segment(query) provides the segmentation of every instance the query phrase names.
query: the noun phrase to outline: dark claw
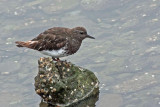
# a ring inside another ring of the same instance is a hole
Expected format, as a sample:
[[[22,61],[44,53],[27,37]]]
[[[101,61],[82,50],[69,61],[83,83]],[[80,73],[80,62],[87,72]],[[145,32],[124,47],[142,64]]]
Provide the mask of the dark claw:
[[[61,61],[59,60],[61,59],[57,58],[52,57],[53,61]]]

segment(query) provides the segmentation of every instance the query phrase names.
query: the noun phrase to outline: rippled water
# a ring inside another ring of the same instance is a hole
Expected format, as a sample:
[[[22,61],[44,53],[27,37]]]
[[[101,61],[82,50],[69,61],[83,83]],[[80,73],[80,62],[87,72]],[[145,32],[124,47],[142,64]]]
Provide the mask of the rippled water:
[[[0,7],[0,58],[0,104],[6,107],[39,107],[40,97],[34,92],[34,78],[38,72],[37,61],[40,57],[45,56],[35,51],[23,48],[17,48],[14,43],[16,40],[23,41],[29,40],[35,37],[40,33],[49,28],[57,26],[69,27],[82,26],[86,27],[88,33],[96,38],[95,40],[86,39],[77,53],[71,56],[64,58],[73,63],[91,70],[96,74],[100,81],[100,93],[99,100],[96,104],[96,107],[159,107],[160,105],[160,62],[160,7],[160,1],[158,0],[103,0],[55,0],[25,0],[27,1],[19,0],[0,0]]]

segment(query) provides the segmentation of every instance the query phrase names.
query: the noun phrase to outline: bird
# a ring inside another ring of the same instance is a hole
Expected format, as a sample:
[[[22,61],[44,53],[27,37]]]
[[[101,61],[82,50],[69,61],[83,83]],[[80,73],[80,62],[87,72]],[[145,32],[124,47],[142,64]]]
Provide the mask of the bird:
[[[58,58],[74,54],[75,53],[78,51],[81,45],[82,41],[86,38],[95,39],[94,37],[87,34],[87,30],[83,27],[68,28],[64,27],[54,27],[49,29],[44,31],[44,32],[39,34],[38,36],[31,40],[27,41],[17,41],[15,42],[17,47],[24,47],[39,51],[41,53],[45,55],[51,56],[53,60],[57,61],[61,60]]]

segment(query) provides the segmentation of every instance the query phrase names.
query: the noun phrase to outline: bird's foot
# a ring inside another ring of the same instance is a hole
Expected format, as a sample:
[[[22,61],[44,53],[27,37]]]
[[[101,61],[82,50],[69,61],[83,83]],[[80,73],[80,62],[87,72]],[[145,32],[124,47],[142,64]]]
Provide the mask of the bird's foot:
[[[58,61],[56,62],[61,61],[59,60],[61,59],[52,57],[53,61]]]

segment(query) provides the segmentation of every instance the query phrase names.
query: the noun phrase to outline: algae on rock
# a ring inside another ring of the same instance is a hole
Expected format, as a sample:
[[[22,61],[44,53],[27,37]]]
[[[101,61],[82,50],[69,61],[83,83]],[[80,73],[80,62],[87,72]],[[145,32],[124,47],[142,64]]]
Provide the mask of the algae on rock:
[[[99,82],[94,73],[86,69],[76,66],[73,64],[69,62],[65,61],[61,61],[53,62],[54,61],[50,58],[40,58],[39,62],[38,60],[39,66],[39,71],[36,77],[35,78],[35,89],[36,93],[40,95],[44,100],[46,102],[50,104],[62,106],[67,106],[73,103],[75,103],[79,101],[89,97],[95,95],[100,92],[99,91],[98,86]]]

